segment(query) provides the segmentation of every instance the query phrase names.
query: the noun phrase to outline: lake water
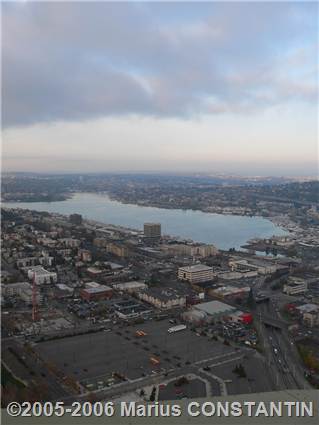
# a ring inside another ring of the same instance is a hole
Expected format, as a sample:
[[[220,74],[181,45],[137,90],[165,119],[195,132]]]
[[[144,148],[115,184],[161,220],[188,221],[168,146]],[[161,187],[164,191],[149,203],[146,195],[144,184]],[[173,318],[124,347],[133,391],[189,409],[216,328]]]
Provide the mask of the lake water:
[[[68,215],[72,213],[82,214],[83,218],[94,220],[108,224],[112,224],[142,230],[144,222],[160,222],[162,226],[162,233],[200,242],[213,244],[221,249],[228,249],[233,247],[237,249],[250,239],[255,237],[266,238],[275,235],[284,235],[288,232],[276,226],[270,221],[261,217],[236,216],[206,213],[199,211],[172,209],[165,209],[125,204],[110,199],[107,195],[86,193],[77,193],[70,199],[64,201],[54,202],[22,202],[2,203],[4,207],[21,208],[40,211],[54,212]]]

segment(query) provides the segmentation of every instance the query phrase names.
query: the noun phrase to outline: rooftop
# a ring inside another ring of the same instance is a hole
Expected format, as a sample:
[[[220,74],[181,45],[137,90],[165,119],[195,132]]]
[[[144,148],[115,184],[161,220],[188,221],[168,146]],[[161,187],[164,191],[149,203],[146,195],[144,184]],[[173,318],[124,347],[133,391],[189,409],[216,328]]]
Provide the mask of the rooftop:
[[[30,267],[28,267],[28,270],[35,273],[35,274],[39,276],[40,275],[44,275],[52,273],[54,273],[55,272],[51,272],[46,270],[40,265],[36,266]]]
[[[107,291],[111,291],[112,289],[111,287],[104,285],[100,285],[99,287],[87,288],[86,288],[82,290],[88,293],[93,294],[104,292]]]
[[[180,270],[182,270],[186,272],[195,272],[212,271],[213,269],[213,268],[206,265],[200,264],[196,264],[189,266],[181,267]]]
[[[202,311],[210,315],[216,315],[228,312],[231,312],[236,310],[237,309],[227,304],[217,301],[211,301],[209,302],[203,303],[195,305],[194,309]]]

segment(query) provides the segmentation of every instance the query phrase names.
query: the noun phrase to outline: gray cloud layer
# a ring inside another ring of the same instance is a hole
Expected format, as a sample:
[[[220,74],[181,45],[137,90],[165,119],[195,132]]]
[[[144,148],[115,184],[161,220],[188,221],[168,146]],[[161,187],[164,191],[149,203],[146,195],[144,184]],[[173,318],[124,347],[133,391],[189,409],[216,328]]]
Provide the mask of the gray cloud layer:
[[[216,4],[169,3],[155,4],[147,3],[135,4],[89,3],[59,3],[3,4],[3,125],[8,127],[61,120],[82,120],[110,115],[135,114],[187,117],[203,113],[250,112],[272,105],[293,100],[311,102],[316,102],[317,4],[270,3]]]

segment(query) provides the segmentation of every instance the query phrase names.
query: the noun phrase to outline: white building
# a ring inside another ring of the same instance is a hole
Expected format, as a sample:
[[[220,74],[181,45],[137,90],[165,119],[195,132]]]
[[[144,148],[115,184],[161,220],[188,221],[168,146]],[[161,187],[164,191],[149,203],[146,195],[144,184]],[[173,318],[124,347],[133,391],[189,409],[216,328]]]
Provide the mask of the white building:
[[[289,295],[298,295],[304,293],[308,290],[307,283],[304,279],[294,277],[290,277],[287,284],[284,285],[283,292]]]
[[[57,283],[57,273],[48,271],[46,270],[41,266],[33,266],[35,267],[31,267],[28,271],[28,278],[31,280],[35,279],[35,283],[38,285],[53,283]]]
[[[212,280],[214,277],[213,268],[202,264],[197,264],[189,266],[181,267],[178,270],[178,279],[192,283],[206,282]]]
[[[130,282],[126,282],[115,284],[114,283],[113,288],[120,291],[124,291],[130,293],[135,293],[147,288],[147,286],[145,283],[136,281],[128,281]]]
[[[248,260],[244,259],[236,260],[234,259],[229,261],[229,265],[232,271],[242,272],[255,271],[259,274],[261,275],[265,275],[275,273],[277,269],[277,265],[268,260],[259,260],[261,259],[255,260]]]

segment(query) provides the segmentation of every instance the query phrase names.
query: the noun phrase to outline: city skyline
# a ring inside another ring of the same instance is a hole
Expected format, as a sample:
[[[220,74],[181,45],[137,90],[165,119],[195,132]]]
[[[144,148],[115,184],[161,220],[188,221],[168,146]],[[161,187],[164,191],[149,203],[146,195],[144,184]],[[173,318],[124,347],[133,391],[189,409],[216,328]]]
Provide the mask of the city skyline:
[[[2,4],[3,38],[3,156],[2,167],[4,171],[64,172],[160,171],[165,172],[221,172],[251,175],[316,175],[318,171],[318,104],[317,81],[318,50],[318,4],[309,2],[257,3],[46,3],[11,2]]]

